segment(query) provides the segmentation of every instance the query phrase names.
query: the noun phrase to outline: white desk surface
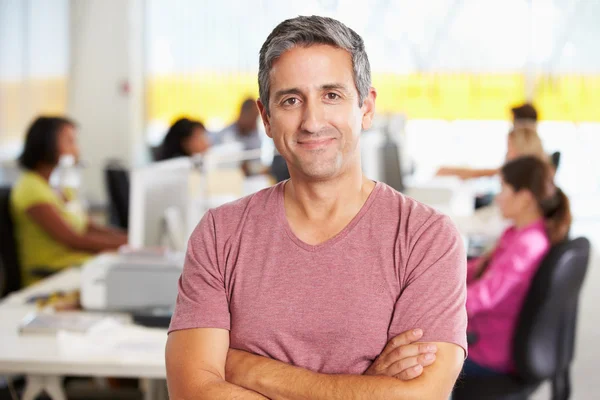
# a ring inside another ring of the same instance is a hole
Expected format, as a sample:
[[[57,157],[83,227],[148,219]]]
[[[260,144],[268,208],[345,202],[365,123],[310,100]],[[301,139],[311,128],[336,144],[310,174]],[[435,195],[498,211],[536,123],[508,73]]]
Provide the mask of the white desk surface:
[[[164,379],[166,375],[164,359],[164,351],[146,355],[140,359],[117,355],[86,357],[61,354],[56,337],[48,335],[29,335],[19,336],[18,331],[18,325],[27,314],[35,310],[35,306],[24,303],[31,295],[44,294],[58,290],[71,290],[79,287],[80,273],[78,269],[69,269],[53,276],[36,285],[11,295],[0,303],[0,373],[11,374],[26,374],[86,376],[135,377],[143,378]],[[164,340],[166,345],[167,334],[164,329]],[[152,336],[156,338],[155,329]]]
[[[77,289],[80,287],[80,271],[76,268],[71,268],[53,275],[41,281],[34,285],[16,292],[13,292],[0,302],[0,308],[1,308],[7,305],[15,305],[24,306],[27,299],[35,295],[46,294],[60,290],[67,291]]]

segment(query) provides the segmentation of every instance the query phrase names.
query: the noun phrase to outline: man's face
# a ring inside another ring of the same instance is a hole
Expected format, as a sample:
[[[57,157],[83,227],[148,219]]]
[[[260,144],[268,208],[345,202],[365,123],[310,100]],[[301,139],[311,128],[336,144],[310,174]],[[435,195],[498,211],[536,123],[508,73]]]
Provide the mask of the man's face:
[[[359,107],[359,96],[354,83],[351,56],[347,51],[326,45],[314,45],[309,47],[296,47],[283,53],[281,57],[274,62],[270,77],[270,115],[267,115],[264,105],[259,104],[266,132],[272,138],[279,152],[286,160],[291,173],[298,173],[305,177],[315,180],[321,180],[333,178],[354,166],[360,166],[360,158],[358,148],[360,130],[370,128],[373,113],[376,94],[372,88],[362,107]]]

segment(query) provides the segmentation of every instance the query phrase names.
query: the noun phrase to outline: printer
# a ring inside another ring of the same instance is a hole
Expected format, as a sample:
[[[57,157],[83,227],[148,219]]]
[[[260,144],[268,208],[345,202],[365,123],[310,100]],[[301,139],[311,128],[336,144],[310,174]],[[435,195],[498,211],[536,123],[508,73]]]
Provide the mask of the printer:
[[[92,259],[82,266],[80,299],[82,307],[87,310],[126,312],[143,312],[149,310],[173,310],[176,301],[178,286],[178,281],[183,269],[184,253],[145,254],[138,252],[129,254],[102,254]]]

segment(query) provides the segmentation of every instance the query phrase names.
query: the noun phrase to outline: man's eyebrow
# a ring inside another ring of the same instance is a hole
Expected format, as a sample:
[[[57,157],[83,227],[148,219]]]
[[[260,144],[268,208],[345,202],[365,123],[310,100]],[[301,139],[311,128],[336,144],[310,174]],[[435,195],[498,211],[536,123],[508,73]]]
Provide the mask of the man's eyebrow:
[[[349,92],[348,88],[346,85],[337,83],[333,83],[329,84],[325,84],[321,86],[321,90],[340,90],[347,93]]]
[[[274,95],[274,99],[277,99],[282,97],[283,96],[291,94],[301,95],[301,91],[299,89],[295,88],[290,88],[288,89],[284,89],[276,91]]]
[[[349,89],[346,85],[338,83],[331,83],[327,84],[320,85],[320,90],[339,90],[345,93],[349,93]],[[295,88],[290,88],[288,89],[283,89],[276,91],[273,97],[276,100],[286,95],[293,94],[298,95],[302,95],[301,89]]]

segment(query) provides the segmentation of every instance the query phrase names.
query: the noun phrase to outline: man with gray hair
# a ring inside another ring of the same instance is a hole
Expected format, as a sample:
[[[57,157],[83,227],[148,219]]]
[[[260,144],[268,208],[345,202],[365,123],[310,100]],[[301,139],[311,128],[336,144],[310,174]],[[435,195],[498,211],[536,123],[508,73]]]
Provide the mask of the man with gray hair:
[[[381,183],[367,179],[361,172],[359,134],[371,126],[375,109],[376,91],[371,86],[370,68],[362,37],[341,23],[329,18],[311,16],[286,20],[276,27],[261,48],[259,67],[259,110],[267,133],[288,165],[291,178],[275,186],[207,212],[190,238],[166,350],[168,387],[172,399],[447,399],[466,356],[466,257],[460,236],[448,218]]]

